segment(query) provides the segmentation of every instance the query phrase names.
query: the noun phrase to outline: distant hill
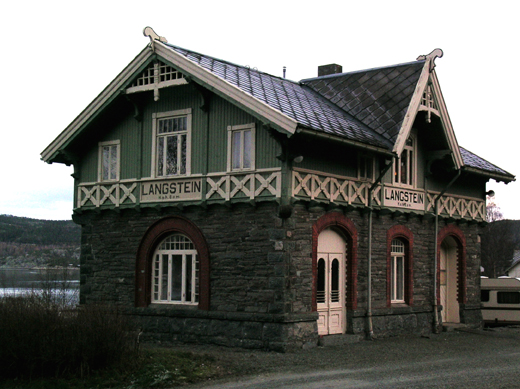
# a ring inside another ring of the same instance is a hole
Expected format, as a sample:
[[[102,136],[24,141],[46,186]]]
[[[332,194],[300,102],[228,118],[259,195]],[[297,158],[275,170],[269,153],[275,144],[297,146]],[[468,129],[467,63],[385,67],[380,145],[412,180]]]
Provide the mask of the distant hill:
[[[43,244],[47,245],[66,244],[75,244],[79,245],[80,239],[81,228],[71,220],[57,221],[32,219],[7,215],[0,215],[0,242],[11,242],[31,244]]]
[[[71,220],[63,221],[56,221],[42,220],[6,215],[0,215],[0,267],[21,267],[74,265],[79,264],[79,253],[81,228]]]

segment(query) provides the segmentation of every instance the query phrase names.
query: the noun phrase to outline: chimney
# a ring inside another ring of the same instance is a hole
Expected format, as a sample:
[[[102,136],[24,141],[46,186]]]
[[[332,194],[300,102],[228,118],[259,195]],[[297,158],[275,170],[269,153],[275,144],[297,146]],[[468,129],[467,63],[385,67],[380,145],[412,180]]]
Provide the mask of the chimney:
[[[334,74],[337,74],[342,73],[342,66],[337,64],[328,64],[330,65],[326,65],[318,66],[318,77]]]

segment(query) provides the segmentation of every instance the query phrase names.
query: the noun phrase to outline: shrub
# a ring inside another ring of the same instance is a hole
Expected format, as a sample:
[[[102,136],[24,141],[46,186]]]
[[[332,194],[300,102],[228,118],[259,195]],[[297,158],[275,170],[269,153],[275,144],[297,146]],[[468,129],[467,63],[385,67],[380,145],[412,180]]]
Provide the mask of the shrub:
[[[13,378],[61,377],[70,375],[83,376],[95,371],[119,364],[127,357],[132,358],[137,357],[134,333],[129,321],[115,308],[97,305],[87,306],[77,309],[64,310],[63,307],[35,294],[24,296],[0,298],[0,377]]]

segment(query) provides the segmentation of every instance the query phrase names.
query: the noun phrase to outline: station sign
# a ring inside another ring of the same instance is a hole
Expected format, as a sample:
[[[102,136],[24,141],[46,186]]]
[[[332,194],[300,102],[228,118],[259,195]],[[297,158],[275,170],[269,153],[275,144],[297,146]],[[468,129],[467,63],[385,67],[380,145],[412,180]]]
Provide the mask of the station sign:
[[[425,191],[419,191],[403,188],[389,187],[385,187],[383,194],[383,204],[388,207],[403,208],[415,210],[425,210]]]
[[[160,202],[177,201],[202,200],[202,179],[200,178],[187,179],[179,179],[155,181],[141,182],[140,202]]]

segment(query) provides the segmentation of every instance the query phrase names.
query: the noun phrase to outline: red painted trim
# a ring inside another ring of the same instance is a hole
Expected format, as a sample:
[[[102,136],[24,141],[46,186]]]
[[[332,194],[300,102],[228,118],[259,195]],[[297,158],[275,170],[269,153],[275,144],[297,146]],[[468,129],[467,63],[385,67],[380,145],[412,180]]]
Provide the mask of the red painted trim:
[[[405,303],[410,306],[413,305],[413,249],[414,239],[412,231],[404,225],[396,225],[387,230],[387,274],[386,278],[387,282],[387,307],[391,307],[391,243],[393,239],[401,239],[405,244]]]
[[[151,301],[151,289],[152,267],[153,254],[158,244],[169,235],[173,233],[181,233],[187,236],[193,243],[197,251],[199,259],[199,301],[198,308],[204,310],[209,310],[209,249],[203,234],[197,226],[186,218],[179,216],[169,216],[157,221],[148,228],[141,241],[137,252],[135,290],[135,307],[145,307],[149,305]]]
[[[440,253],[442,242],[449,236],[453,237],[457,245],[457,262],[458,278],[457,299],[459,303],[466,303],[467,301],[466,281],[467,277],[466,256],[466,239],[464,234],[460,228],[455,225],[451,224],[441,229],[441,230],[438,234],[437,257],[437,301],[440,305]]]
[[[312,311],[317,311],[316,291],[317,289],[317,262],[318,238],[320,233],[324,230],[331,227],[335,227],[343,232],[344,236],[347,240],[347,288],[346,292],[347,298],[346,305],[347,309],[357,309],[357,243],[358,235],[357,230],[353,222],[342,214],[338,212],[332,212],[324,215],[317,220],[312,227],[312,270],[313,274],[312,307]]]

